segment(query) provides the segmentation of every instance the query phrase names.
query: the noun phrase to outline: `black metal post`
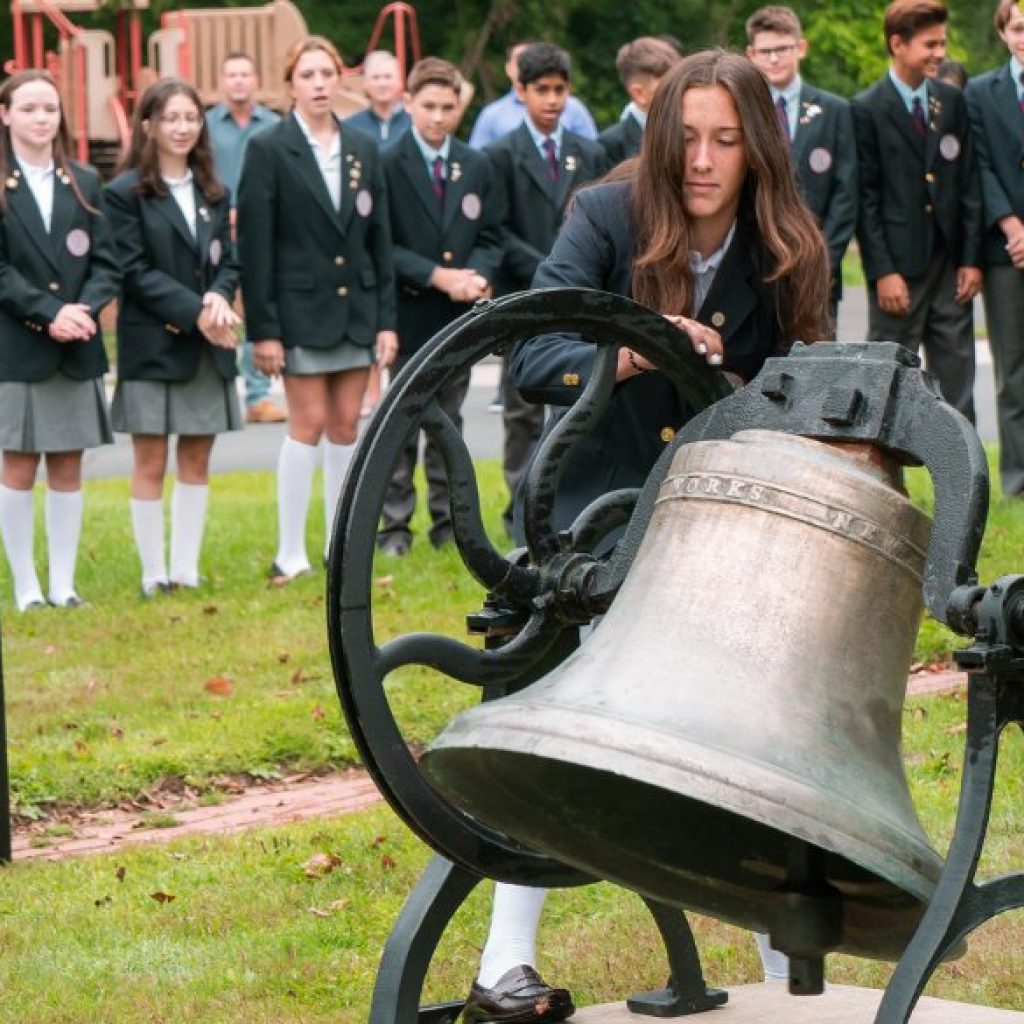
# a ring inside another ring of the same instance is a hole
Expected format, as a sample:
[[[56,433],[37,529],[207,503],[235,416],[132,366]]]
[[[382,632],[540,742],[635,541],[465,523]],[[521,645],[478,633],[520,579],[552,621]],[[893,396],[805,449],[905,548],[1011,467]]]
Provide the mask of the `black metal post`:
[[[11,863],[12,857],[11,824],[6,729],[6,708],[3,678],[2,637],[2,620],[0,620],[0,863]]]

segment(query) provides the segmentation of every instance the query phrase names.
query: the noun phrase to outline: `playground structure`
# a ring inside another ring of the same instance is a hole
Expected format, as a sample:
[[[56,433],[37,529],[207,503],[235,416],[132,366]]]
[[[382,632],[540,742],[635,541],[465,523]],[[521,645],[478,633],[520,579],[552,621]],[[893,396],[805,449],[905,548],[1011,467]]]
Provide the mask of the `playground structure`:
[[[106,0],[11,0],[14,55],[3,69],[10,74],[33,67],[49,70],[58,83],[78,159],[109,169],[128,140],[130,118],[139,96],[152,81],[172,74],[196,86],[205,105],[215,104],[221,63],[230,52],[239,51],[252,55],[261,84],[257,100],[281,111],[289,106],[282,73],[285,56],[292,45],[309,33],[304,18],[292,0],[275,0],[260,7],[223,7],[166,11],[161,16],[160,25],[144,43],[142,15],[149,7],[149,0],[120,0],[114,11],[114,30],[81,27],[70,16],[92,15],[110,8]],[[369,52],[379,46],[391,20],[394,51],[404,73],[421,56],[415,10],[408,4],[396,1],[381,8],[365,50]],[[360,66],[347,68],[334,106],[341,117],[366,107]],[[56,36],[56,49],[48,48],[48,41]]]

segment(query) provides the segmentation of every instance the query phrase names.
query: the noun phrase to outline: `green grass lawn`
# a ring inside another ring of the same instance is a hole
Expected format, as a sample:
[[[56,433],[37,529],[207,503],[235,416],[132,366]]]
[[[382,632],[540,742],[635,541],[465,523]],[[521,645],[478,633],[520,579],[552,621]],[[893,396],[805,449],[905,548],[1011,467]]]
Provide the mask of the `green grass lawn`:
[[[210,581],[201,592],[148,602],[139,599],[124,480],[89,483],[79,585],[92,607],[75,613],[48,611],[23,616],[10,611],[10,581],[0,568],[11,768],[15,811],[24,819],[59,815],[70,808],[106,806],[149,792],[186,786],[213,800],[233,774],[269,778],[288,769],[327,770],[356,761],[338,709],[327,655],[322,572],[275,591],[263,581],[274,543],[273,479],[268,473],[218,476],[213,482],[203,568]],[[391,924],[429,854],[387,810],[381,809],[339,820],[170,845],[54,864],[17,864],[0,875],[0,1021],[365,1021],[377,960]],[[662,984],[665,971],[651,925],[638,900],[608,885],[556,895],[549,905],[542,969],[574,988],[582,1004],[621,998],[629,991]],[[377,636],[427,629],[462,637],[465,613],[478,607],[482,595],[452,552],[434,553],[421,537],[407,560],[379,560],[374,575]],[[964,701],[951,697],[910,702],[906,713],[905,750],[914,795],[927,830],[940,850],[950,837],[963,747]],[[944,968],[931,993],[1007,1007],[1024,1007],[1024,918],[1012,913],[985,927],[964,961]],[[984,872],[1018,870],[1024,861],[1024,747],[1016,731],[1007,738]],[[476,700],[475,689],[437,680],[424,670],[405,670],[388,688],[408,740],[428,741],[454,712]],[[485,930],[488,901],[482,891],[464,909],[447,939],[427,993],[437,999],[459,997],[471,979]],[[708,973],[716,985],[757,980],[754,945],[734,929],[699,920],[697,930]],[[1021,567],[1024,503],[995,501],[979,567],[984,581]],[[889,968],[837,957],[830,975],[833,981],[883,985]],[[483,464],[480,481],[486,520],[496,533],[503,492],[498,466]],[[962,641],[934,623],[925,623],[917,647],[921,659],[943,658]],[[333,852],[341,863],[318,881],[304,878],[302,865],[316,852]],[[916,500],[928,507],[927,483],[915,472],[909,481]],[[323,532],[313,529],[309,552],[318,552]]]

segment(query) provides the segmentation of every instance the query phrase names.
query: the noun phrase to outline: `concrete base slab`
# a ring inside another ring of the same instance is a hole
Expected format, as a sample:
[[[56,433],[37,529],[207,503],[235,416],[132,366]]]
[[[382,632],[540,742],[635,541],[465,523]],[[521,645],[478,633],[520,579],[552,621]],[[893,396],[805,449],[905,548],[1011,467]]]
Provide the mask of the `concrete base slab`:
[[[871,1024],[882,997],[882,991],[830,984],[825,993],[816,997],[791,997],[784,984],[756,984],[730,988],[728,1004],[705,1013],[676,1019],[711,1024]],[[1024,1013],[923,997],[912,1015],[912,1024],[1024,1024]],[[571,1019],[577,1024],[641,1024],[655,1019],[632,1014],[620,1003],[581,1009]]]

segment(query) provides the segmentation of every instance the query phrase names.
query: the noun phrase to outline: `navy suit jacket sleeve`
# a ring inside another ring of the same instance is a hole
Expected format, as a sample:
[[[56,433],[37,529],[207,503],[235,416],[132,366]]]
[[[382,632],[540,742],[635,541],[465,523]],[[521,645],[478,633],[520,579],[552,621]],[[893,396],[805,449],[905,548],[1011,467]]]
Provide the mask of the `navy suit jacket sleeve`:
[[[576,336],[560,334],[539,336],[525,341],[514,350],[510,365],[513,382],[526,400],[537,404],[566,405],[576,402],[592,371],[597,348]],[[549,256],[538,266],[532,288],[581,287],[612,291],[609,280],[617,261],[612,239],[605,228],[591,217],[592,196],[583,191],[576,197],[567,220]]]
[[[531,279],[539,263],[544,259],[545,255],[518,233],[513,212],[512,192],[515,187],[514,176],[516,172],[513,154],[510,148],[504,145],[488,146],[485,152],[491,161],[494,173],[498,215],[504,239],[504,249],[503,260],[506,271],[513,280],[524,281]]]
[[[174,326],[182,333],[189,333],[195,326],[202,309],[202,297],[194,290],[182,284],[171,275],[153,266],[148,256],[142,221],[141,205],[144,200],[132,189],[132,176],[124,176],[107,186],[106,195],[108,209],[121,263],[124,270],[125,289],[139,306],[144,307],[154,317]]]
[[[848,104],[844,104],[837,114],[837,148],[834,157],[835,170],[834,187],[822,225],[822,229],[830,249],[830,257],[833,270],[838,274],[841,261],[855,230],[857,217],[859,176],[857,146],[854,131],[853,118]]]
[[[866,277],[871,282],[896,271],[896,265],[886,241],[882,220],[882,170],[875,127],[870,112],[855,99],[850,103],[854,125],[859,173],[859,205],[857,234]]]
[[[238,250],[242,267],[242,287],[248,337],[254,341],[281,339],[282,331],[276,303],[274,227],[275,211],[278,201],[274,154],[257,135],[249,141],[241,173],[237,201]]]
[[[30,321],[42,327],[48,326],[53,321],[64,304],[61,300],[40,286],[32,283],[11,262],[6,241],[6,232],[0,230],[0,305],[14,317]]]
[[[982,107],[983,97],[982,88],[977,80],[972,80],[965,91],[965,99],[979,167],[985,217],[988,227],[996,227],[1001,219],[1015,214],[1014,207],[996,171],[987,133],[985,129],[984,113]]]

